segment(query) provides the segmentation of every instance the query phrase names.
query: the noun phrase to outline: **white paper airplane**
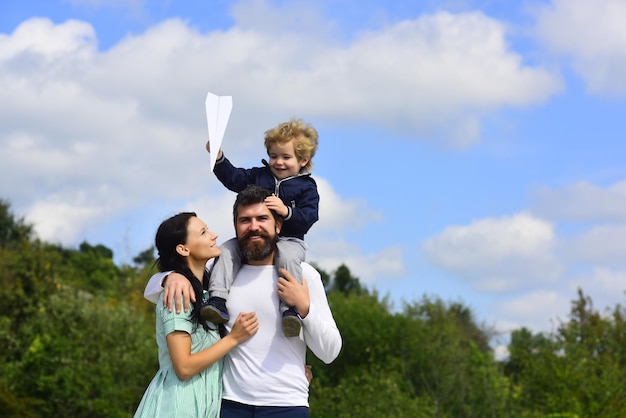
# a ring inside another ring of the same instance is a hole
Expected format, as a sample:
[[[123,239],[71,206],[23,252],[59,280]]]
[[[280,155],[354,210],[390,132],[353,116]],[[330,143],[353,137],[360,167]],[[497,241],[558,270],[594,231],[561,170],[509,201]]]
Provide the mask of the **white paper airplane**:
[[[232,96],[218,96],[209,92],[205,102],[209,138],[210,152],[210,169],[212,172],[217,158],[232,109]]]

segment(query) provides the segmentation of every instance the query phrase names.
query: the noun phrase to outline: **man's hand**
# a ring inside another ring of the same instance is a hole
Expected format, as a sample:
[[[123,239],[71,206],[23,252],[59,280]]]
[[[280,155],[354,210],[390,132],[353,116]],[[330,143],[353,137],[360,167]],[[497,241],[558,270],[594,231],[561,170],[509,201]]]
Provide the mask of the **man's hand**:
[[[302,278],[302,284],[297,281],[287,270],[281,268],[279,271],[280,277],[278,278],[277,291],[280,298],[289,306],[294,306],[301,318],[305,318],[308,315],[310,306],[310,298],[307,283],[305,278]]]
[[[265,198],[265,204],[269,209],[274,211],[282,217],[286,217],[289,213],[288,209],[280,198],[273,194]]]
[[[184,312],[188,312],[190,305],[190,301],[195,303],[196,299],[192,286],[188,279],[181,274],[172,272],[168,275],[164,287],[164,296],[163,303],[171,313],[176,306],[176,312],[180,313],[184,301]]]

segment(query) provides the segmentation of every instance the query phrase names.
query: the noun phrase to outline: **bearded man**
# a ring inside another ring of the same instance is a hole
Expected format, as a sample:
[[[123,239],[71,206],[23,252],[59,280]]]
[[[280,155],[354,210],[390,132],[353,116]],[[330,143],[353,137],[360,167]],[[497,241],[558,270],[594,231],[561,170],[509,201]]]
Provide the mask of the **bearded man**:
[[[231,350],[225,358],[223,374],[223,396],[221,418],[267,417],[309,418],[308,397],[309,382],[304,371],[307,346],[314,355],[328,365],[340,354],[342,339],[331,312],[320,275],[313,267],[302,262],[303,276],[301,283],[284,269],[277,270],[274,265],[277,249],[276,243],[282,224],[282,218],[266,206],[265,198],[271,195],[271,191],[252,184],[238,194],[233,209],[233,218],[239,247],[244,257],[244,263],[234,278],[226,306],[234,319],[239,312],[256,312],[259,324],[259,331],[246,342]],[[188,309],[193,293],[188,280],[174,272],[168,277],[164,286],[164,301],[170,310]],[[281,330],[282,315],[279,310],[279,297],[295,308],[302,321],[302,331],[299,337],[287,338]],[[145,297],[155,303],[162,288],[163,276],[154,275],[146,289]],[[225,326],[229,332],[233,324],[231,319]]]

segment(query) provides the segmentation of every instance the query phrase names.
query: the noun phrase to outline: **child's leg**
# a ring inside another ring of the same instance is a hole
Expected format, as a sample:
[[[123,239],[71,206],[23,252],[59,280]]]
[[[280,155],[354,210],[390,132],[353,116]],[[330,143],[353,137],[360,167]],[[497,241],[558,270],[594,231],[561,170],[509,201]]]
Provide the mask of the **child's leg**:
[[[220,246],[221,254],[215,261],[211,269],[208,289],[209,291],[209,299],[204,302],[200,312],[203,319],[217,324],[225,323],[230,319],[226,305],[226,301],[235,274],[239,269],[241,265],[241,258],[238,247],[237,240],[233,238]]]
[[[276,257],[276,264],[277,268],[284,268],[289,272],[302,284],[302,270],[301,263],[305,261],[307,245],[303,241],[294,239],[284,239],[280,238],[277,243],[278,251]]]
[[[306,245],[303,241],[294,239],[279,239],[277,245],[278,249],[276,257],[276,267],[285,269],[302,284],[302,270],[301,263],[305,261],[306,251]],[[294,337],[299,335],[301,327],[301,321],[296,312],[294,307],[289,307],[281,298],[280,303],[280,311],[283,317],[282,324],[285,336],[290,337]]]
[[[216,258],[211,270],[208,290],[211,297],[219,297],[226,300],[234,277],[234,273],[240,269],[241,265],[241,258],[236,237],[232,238],[220,246],[221,255]]]

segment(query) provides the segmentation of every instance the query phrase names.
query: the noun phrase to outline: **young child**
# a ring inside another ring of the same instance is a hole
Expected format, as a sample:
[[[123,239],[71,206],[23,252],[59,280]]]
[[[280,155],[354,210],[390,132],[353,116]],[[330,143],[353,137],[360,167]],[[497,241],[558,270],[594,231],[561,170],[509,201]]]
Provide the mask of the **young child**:
[[[265,132],[265,145],[270,162],[263,160],[263,167],[256,167],[247,169],[234,167],[219,149],[214,172],[223,185],[233,192],[241,192],[249,183],[264,187],[275,193],[264,201],[268,207],[284,218],[278,245],[276,268],[284,268],[300,281],[302,280],[302,270],[300,265],[305,259],[306,246],[304,236],[318,219],[319,203],[319,196],[316,183],[310,173],[313,166],[312,160],[318,147],[318,133],[313,127],[299,119],[293,118]],[[209,299],[202,307],[201,314],[204,319],[219,324],[229,320],[226,302],[232,280],[241,265],[242,259],[235,237],[221,246],[221,256],[215,261],[209,283]],[[294,308],[281,301],[282,325],[285,337],[299,336],[302,324]],[[207,142],[207,151],[211,151]]]

